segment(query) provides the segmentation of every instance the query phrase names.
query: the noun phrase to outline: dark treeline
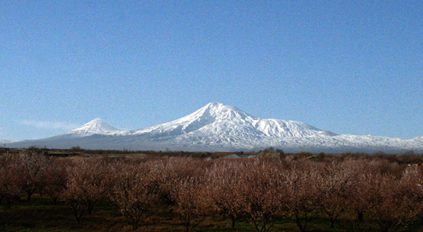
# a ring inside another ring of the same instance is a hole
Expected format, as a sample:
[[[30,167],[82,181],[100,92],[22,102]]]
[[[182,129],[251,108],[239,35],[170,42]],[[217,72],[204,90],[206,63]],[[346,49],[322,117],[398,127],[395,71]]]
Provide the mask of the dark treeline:
[[[230,219],[232,227],[236,229],[238,220],[248,220],[255,231],[270,231],[275,223],[281,223],[282,218],[292,218],[300,231],[306,231],[317,215],[325,215],[331,227],[342,223],[342,231],[365,231],[376,228],[381,231],[397,231],[412,223],[423,219],[423,171],[418,165],[421,161],[421,156],[411,154],[400,156],[377,154],[373,155],[347,154],[336,156],[322,154],[314,155],[308,153],[290,154],[261,152],[257,158],[220,159],[149,155],[137,157],[115,156],[93,156],[82,158],[66,158],[46,155],[38,152],[28,151],[17,154],[2,155],[0,159],[0,201],[4,208],[10,208],[24,196],[26,201],[31,201],[32,194],[44,194],[49,196],[54,203],[64,202],[75,217],[76,223],[80,223],[84,216],[95,213],[96,206],[100,203],[115,204],[134,229],[137,229],[148,216],[147,212],[159,205],[168,209],[184,226],[187,231],[191,231],[199,226],[206,218],[221,217]],[[208,154],[200,157],[212,157],[216,154]]]

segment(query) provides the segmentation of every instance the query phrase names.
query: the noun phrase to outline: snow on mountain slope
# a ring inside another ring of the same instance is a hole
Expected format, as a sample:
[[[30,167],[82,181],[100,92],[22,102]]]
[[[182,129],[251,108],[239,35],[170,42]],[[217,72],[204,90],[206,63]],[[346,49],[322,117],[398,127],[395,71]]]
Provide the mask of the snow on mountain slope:
[[[329,131],[321,130],[304,123],[295,121],[289,121],[274,119],[258,119],[255,127],[270,137],[302,137],[311,136],[324,135],[333,136],[337,134]]]
[[[334,133],[321,130],[301,122],[272,119],[262,119],[254,117],[235,107],[222,104],[223,103],[210,103],[189,115],[171,122],[144,129],[138,130],[133,134],[139,135],[147,133],[159,135],[178,136],[182,136],[187,137],[186,133],[194,137],[202,136],[205,138],[215,135],[224,140],[239,139],[243,140],[247,139],[251,139],[255,140],[267,137],[271,137],[278,138],[294,136],[299,137],[321,135],[335,135]]]
[[[375,136],[347,135],[336,135],[334,136],[321,136],[299,137],[288,137],[280,139],[270,139],[262,143],[271,146],[277,147],[289,152],[307,151],[314,152],[340,153],[347,152],[363,152],[372,153],[381,151],[387,153],[403,153],[408,151],[423,152],[423,141],[413,140]]]
[[[212,124],[216,124],[220,123],[224,121],[230,121],[234,124],[238,124],[244,119],[251,116],[237,109],[237,108],[221,104],[222,103],[210,103],[191,114],[182,118],[170,122],[136,131],[135,134],[152,133],[181,134],[189,133],[197,130],[205,126]]]

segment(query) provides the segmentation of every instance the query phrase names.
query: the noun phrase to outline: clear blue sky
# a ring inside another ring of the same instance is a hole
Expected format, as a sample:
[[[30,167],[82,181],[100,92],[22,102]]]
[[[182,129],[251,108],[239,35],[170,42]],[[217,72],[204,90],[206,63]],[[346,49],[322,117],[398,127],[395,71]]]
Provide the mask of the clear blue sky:
[[[322,129],[344,134],[373,135],[404,138],[408,139],[423,135],[423,0],[393,0],[275,1],[182,1],[81,0],[53,1],[41,0],[27,1],[1,0],[0,6],[0,139],[37,139],[56,135],[80,126],[98,116],[115,127],[126,129],[138,129],[170,121],[186,115],[211,102],[219,102],[237,107],[257,117],[301,121]]]

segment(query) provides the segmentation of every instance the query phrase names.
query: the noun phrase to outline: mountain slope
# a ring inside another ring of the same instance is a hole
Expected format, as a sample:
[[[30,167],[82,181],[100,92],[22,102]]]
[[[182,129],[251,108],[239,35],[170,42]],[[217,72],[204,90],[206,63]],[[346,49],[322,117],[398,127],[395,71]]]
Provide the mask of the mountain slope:
[[[210,103],[193,113],[179,119],[152,127],[130,131],[120,130],[109,125],[100,119],[95,119],[79,128],[57,136],[39,140],[17,142],[8,145],[18,147],[35,146],[57,148],[68,148],[75,146],[92,149],[119,149],[142,150],[166,150],[215,151],[258,150],[271,146],[282,149],[288,152],[299,152],[303,151],[314,152],[374,152],[381,151],[389,153],[405,152],[410,150],[423,152],[423,137],[407,140],[392,138],[372,136],[339,135],[332,132],[319,129],[302,122],[273,119],[263,119],[255,117],[235,107],[217,103]]]

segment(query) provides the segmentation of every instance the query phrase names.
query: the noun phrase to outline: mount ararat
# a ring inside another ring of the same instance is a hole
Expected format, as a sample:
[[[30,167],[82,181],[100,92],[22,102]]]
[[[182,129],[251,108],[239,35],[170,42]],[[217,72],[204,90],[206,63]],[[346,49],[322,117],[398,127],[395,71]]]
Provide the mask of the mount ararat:
[[[301,122],[275,119],[263,119],[255,117],[235,107],[217,103],[210,103],[193,113],[174,121],[138,130],[122,130],[115,128],[98,118],[91,121],[81,127],[57,136],[36,140],[29,140],[7,143],[7,147],[30,147],[30,146],[67,149],[76,146],[86,149],[147,150],[152,150],[215,151],[256,151],[270,146],[281,149],[287,152],[299,152],[303,151],[316,153],[321,152],[331,153],[354,152],[376,152],[381,151],[387,153],[403,153],[408,151],[423,152],[423,136],[412,139],[402,139],[376,136],[344,135],[320,129]]]

